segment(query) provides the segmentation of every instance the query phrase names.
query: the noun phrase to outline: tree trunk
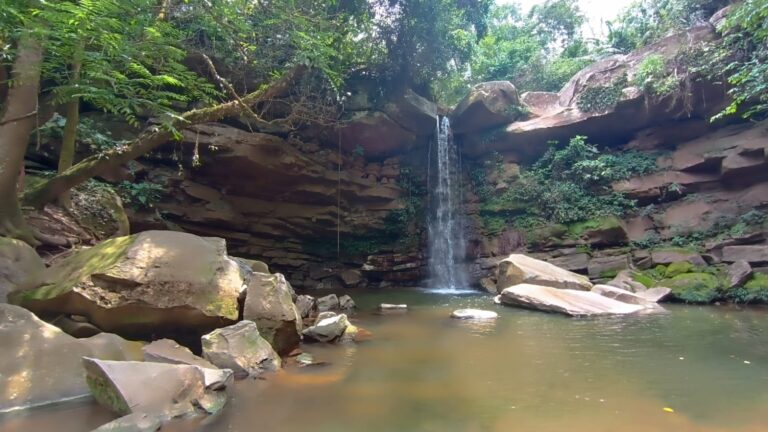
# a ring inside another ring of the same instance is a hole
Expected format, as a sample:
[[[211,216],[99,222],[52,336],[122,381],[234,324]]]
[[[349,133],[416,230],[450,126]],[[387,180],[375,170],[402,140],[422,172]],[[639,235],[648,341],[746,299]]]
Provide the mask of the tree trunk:
[[[79,114],[80,102],[79,97],[74,96],[66,105],[65,111],[66,121],[63,133],[62,144],[59,157],[58,169],[58,173],[62,173],[71,167],[74,161],[76,145],[77,130],[79,122]],[[81,45],[76,53],[72,63],[70,85],[77,85],[80,79],[80,72],[82,64]],[[70,200],[70,195],[68,191],[64,191],[58,198],[61,205],[69,208]]]
[[[30,134],[34,128],[40,82],[40,72],[42,61],[42,44],[28,36],[23,36],[20,41],[11,73],[13,84],[8,91],[5,108],[0,119],[0,235],[21,239],[33,245],[37,243],[22,216],[17,193],[19,174],[24,169],[24,158]]]
[[[151,126],[146,129],[133,141],[125,147],[86,158],[55,177],[27,191],[23,198],[25,202],[38,208],[54,199],[58,196],[85,181],[120,165],[135,159],[151,151],[172,139],[173,135],[168,129],[155,126]],[[307,69],[302,66],[297,66],[272,85],[258,90],[243,97],[240,101],[236,100],[206,108],[189,111],[183,114],[171,122],[171,127],[180,130],[196,124],[217,121],[223,118],[239,115],[243,110],[243,105],[252,106],[260,100],[273,99],[278,95],[284,94],[293,82],[301,76]]]

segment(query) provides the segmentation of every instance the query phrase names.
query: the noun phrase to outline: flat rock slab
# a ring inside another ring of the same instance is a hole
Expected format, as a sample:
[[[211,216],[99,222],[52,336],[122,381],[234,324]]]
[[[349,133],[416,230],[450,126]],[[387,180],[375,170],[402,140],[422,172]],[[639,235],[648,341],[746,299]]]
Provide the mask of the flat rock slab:
[[[587,277],[566,270],[544,261],[520,254],[511,254],[505,259],[499,262],[497,269],[497,289],[501,290],[519,284],[532,284],[564,289],[590,290],[592,285]]]
[[[8,304],[0,304],[0,344],[2,351],[0,358],[0,412],[59,402],[76,398],[85,397],[90,394],[82,369],[82,357],[87,356],[115,360],[141,360],[141,343],[127,341],[115,335],[104,333],[85,339],[77,339],[65,333],[60,329],[41,320],[28,310]]]
[[[498,318],[498,314],[496,312],[484,310],[474,309],[460,309],[452,312],[450,316],[452,318],[458,319],[479,320],[490,320]]]
[[[233,371],[212,370],[190,365],[128,361],[103,361],[85,357],[82,360],[86,373],[86,380],[93,396],[101,404],[116,413],[124,415],[135,413],[162,414],[170,417],[198,413],[212,414],[222,409],[227,399],[227,393],[216,390],[225,388],[206,381],[214,375],[218,375],[217,382],[227,382]]]
[[[629,314],[648,309],[644,306],[625,303],[590,292],[568,289],[559,289],[550,287],[528,284],[519,284],[503,290],[500,296],[500,300],[502,304],[547,312],[559,313],[571,316],[589,316],[619,314]]]

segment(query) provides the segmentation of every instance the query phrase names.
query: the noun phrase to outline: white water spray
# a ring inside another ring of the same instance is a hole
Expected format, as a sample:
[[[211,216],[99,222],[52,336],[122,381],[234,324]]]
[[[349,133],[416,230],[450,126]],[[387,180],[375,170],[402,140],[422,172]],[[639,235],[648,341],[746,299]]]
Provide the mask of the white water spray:
[[[463,259],[466,249],[462,226],[460,186],[458,179],[460,175],[458,151],[451,134],[450,123],[447,117],[437,119],[437,131],[436,184],[431,191],[432,195],[430,220],[428,224],[429,246],[429,267],[431,275],[431,288],[450,291],[464,290],[468,288],[467,278],[463,266]]]

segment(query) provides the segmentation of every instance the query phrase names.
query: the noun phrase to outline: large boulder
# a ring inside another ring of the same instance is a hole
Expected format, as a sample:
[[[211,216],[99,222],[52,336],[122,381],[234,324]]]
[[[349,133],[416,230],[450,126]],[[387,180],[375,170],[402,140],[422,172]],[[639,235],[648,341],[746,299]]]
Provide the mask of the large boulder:
[[[45,266],[43,262],[34,249],[24,242],[18,240],[5,237],[0,237],[0,303],[5,303],[7,294],[13,290],[17,290],[26,289],[37,286],[42,283]]]
[[[92,323],[104,331],[130,335],[162,334],[182,331],[203,333],[235,322],[238,317],[238,300],[243,284],[243,278],[236,262],[228,257],[224,240],[219,238],[205,238],[185,233],[169,231],[148,231],[139,234],[107,240],[91,248],[83,249],[49,267],[45,273],[45,283],[37,288],[14,292],[9,299],[12,303],[21,305],[39,314],[72,314],[85,316]]]
[[[497,288],[499,292],[510,286],[521,284],[531,284],[563,289],[591,290],[592,285],[587,277],[563,269],[549,263],[520,254],[511,254],[505,259],[499,262],[497,269]]]
[[[7,304],[0,304],[0,345],[4,351],[0,359],[0,407],[0,412],[64,401],[89,395],[89,390],[82,372],[81,358],[85,356],[109,360],[141,360],[141,343],[127,341],[115,335],[103,333],[89,338],[77,339],[65,333],[55,326],[46,323],[27,310],[19,307]]]
[[[501,125],[508,124],[522,116],[522,109],[516,88],[510,81],[492,81],[477,84],[471,88],[468,94],[456,107],[451,115],[452,130],[456,133],[464,133],[482,130]]]
[[[616,314],[628,314],[645,310],[647,306],[625,303],[591,292],[569,289],[560,289],[544,286],[528,284],[520,284],[504,289],[498,298],[502,304],[547,312],[553,312],[573,316],[586,316]]]
[[[299,345],[302,326],[301,315],[294,304],[291,296],[292,290],[288,282],[283,275],[278,273],[274,274],[254,273],[249,282],[247,289],[243,312],[243,319],[254,321],[258,327],[260,335],[269,342],[279,354],[287,354]]]
[[[260,334],[257,325],[252,321],[245,320],[228,327],[217,329],[202,337],[203,357],[218,367],[232,369],[237,378],[256,377],[266,372],[278,370],[281,366],[281,360],[278,354],[272,347]]]
[[[165,414],[174,416],[198,413],[203,414],[214,414],[222,409],[228,397],[221,384],[231,381],[232,370],[205,370],[197,366],[176,364],[128,361],[104,361],[86,357],[82,361],[86,374],[86,380],[94,397],[99,403],[117,414],[126,415],[134,413]]]

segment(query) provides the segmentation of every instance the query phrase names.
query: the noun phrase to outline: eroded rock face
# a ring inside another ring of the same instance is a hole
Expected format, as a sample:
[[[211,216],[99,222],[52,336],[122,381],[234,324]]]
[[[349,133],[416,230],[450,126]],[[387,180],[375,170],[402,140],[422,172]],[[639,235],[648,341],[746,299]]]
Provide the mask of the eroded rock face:
[[[587,277],[563,269],[549,263],[520,254],[511,254],[510,256],[499,262],[497,269],[497,288],[499,292],[511,286],[522,284],[532,284],[564,289],[590,290],[592,285]]]
[[[83,249],[51,266],[45,273],[45,283],[39,287],[14,293],[11,300],[37,313],[46,314],[73,314],[85,316],[92,323],[104,331],[131,335],[170,332],[178,330],[205,332],[234,322],[238,317],[238,298],[244,282],[237,264],[228,257],[224,240],[219,238],[205,238],[185,233],[166,231],[148,231],[139,234],[111,239],[87,249]]]
[[[6,302],[6,295],[13,290],[26,289],[37,286],[42,283],[45,266],[42,260],[31,246],[22,241],[5,237],[0,237],[0,303]]]
[[[573,316],[585,316],[635,313],[646,309],[646,306],[625,303],[591,292],[568,289],[562,289],[530,284],[520,284],[504,289],[499,296],[502,304],[547,312],[553,312]]]
[[[218,367],[233,370],[237,378],[256,377],[264,373],[277,370],[281,367],[281,360],[278,354],[272,347],[260,334],[257,325],[252,321],[245,320],[228,327],[217,329],[202,337],[203,354],[204,358]]]
[[[456,107],[451,115],[451,125],[454,133],[464,133],[482,130],[509,123],[521,117],[522,111],[517,91],[513,84],[508,81],[493,81],[478,84],[472,87],[467,95]]]
[[[626,86],[615,106],[592,112],[582,112],[578,107],[578,98],[590,88],[615,84],[626,73],[631,83],[639,65],[647,56],[657,54],[671,59],[679,49],[688,45],[699,45],[716,37],[714,28],[707,23],[664,38],[655,43],[627,55],[610,56],[587,67],[578,73],[557,94],[537,93],[524,95],[523,99],[528,105],[532,117],[522,121],[512,122],[489,138],[481,133],[466,134],[463,150],[469,157],[477,157],[495,151],[503,153],[514,152],[522,159],[535,159],[547,150],[547,140],[558,140],[563,142],[576,135],[584,135],[598,141],[605,138],[630,137],[635,132],[653,124],[690,117],[682,107],[683,101],[666,98],[656,101],[646,100],[640,88]],[[724,105],[725,99],[722,87],[706,82],[699,82],[690,89],[690,100],[693,111],[691,116],[706,118],[719,111]]]
[[[209,380],[216,373],[216,379],[212,382],[206,382],[206,375],[203,369],[197,366],[176,364],[128,361],[104,361],[86,357],[82,360],[88,385],[97,402],[118,414],[125,415],[136,413],[161,414],[175,416],[195,413],[212,414],[221,410],[228,399],[227,393],[212,387],[220,388],[217,384],[228,381],[233,371],[225,370],[210,370]]]
[[[318,312],[323,312],[330,311],[339,310],[340,306],[339,297],[335,294],[329,294],[329,295],[318,298],[316,302],[316,307]]]
[[[315,312],[316,308],[316,300],[314,297],[307,295],[299,295],[296,301],[296,307],[298,311],[301,318],[307,318],[311,316]]]
[[[86,356],[109,360],[141,360],[141,343],[130,342],[112,334],[101,334],[85,339],[77,339],[65,333],[56,327],[42,321],[26,309],[8,304],[0,304],[0,344],[3,348],[3,354],[0,358],[0,386],[3,390],[0,394],[0,412],[63,401],[88,395],[89,390],[82,372],[82,357]]]
[[[254,321],[257,325],[261,336],[269,342],[279,354],[286,354],[299,345],[302,326],[301,317],[292,299],[290,285],[282,274],[274,274],[254,273],[251,278],[247,290],[243,313],[243,319]]]
[[[342,138],[343,149],[340,155],[336,144],[326,147],[315,141],[304,142],[261,133],[254,133],[217,123],[208,123],[186,130],[179,144],[186,155],[199,148],[201,166],[181,173],[164,165],[172,162],[173,146],[161,148],[162,163],[147,160],[148,179],[163,186],[168,194],[155,206],[164,218],[159,220],[153,212],[138,211],[130,213],[132,226],[138,231],[176,226],[194,234],[225,238],[231,255],[256,258],[268,264],[271,270],[281,272],[296,288],[315,288],[321,280],[309,276],[315,267],[325,265],[329,257],[335,257],[335,243],[339,229],[343,254],[346,240],[352,241],[361,234],[382,229],[386,215],[402,206],[400,199],[402,191],[399,185],[401,148],[396,148],[397,157],[376,158],[356,140]],[[371,146],[391,146],[384,132],[370,129],[367,125],[350,126],[351,130],[362,127],[361,133],[370,134]],[[348,267],[335,268],[334,276]],[[436,125],[432,118],[429,122],[432,131]],[[365,257],[351,257],[359,261]],[[359,155],[358,144],[364,155]]]

